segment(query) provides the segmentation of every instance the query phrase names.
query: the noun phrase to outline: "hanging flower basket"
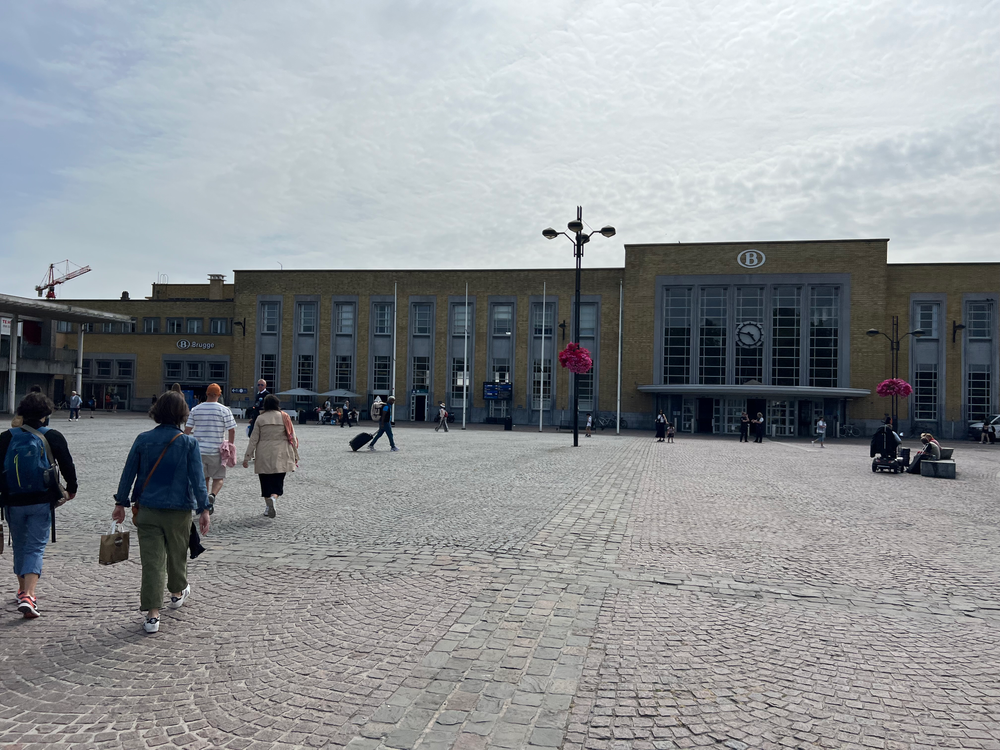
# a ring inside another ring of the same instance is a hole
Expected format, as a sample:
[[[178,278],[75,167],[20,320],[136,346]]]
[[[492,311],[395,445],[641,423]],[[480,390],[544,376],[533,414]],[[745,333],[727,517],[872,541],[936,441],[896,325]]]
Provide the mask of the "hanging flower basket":
[[[593,365],[592,359],[588,350],[571,341],[566,347],[558,356],[561,366],[577,374],[584,374],[590,371]]]
[[[878,385],[876,389],[878,396],[883,397],[900,396],[904,398],[910,396],[913,390],[911,385],[904,380],[899,378],[891,378],[885,380]]]

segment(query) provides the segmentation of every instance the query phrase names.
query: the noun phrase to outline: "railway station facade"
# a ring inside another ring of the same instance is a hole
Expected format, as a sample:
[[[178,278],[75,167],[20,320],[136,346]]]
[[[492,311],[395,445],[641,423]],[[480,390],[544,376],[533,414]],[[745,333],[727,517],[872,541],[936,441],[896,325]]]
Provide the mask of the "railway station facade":
[[[658,408],[684,432],[725,433],[736,431],[741,411],[764,413],[771,436],[807,436],[819,415],[834,423],[853,423],[869,433],[890,409],[875,389],[891,372],[893,349],[885,337],[865,335],[872,328],[889,334],[895,316],[901,334],[920,329],[924,336],[903,336],[897,355],[899,374],[916,388],[898,411],[905,430],[926,429],[947,437],[965,436],[967,422],[997,412],[1000,264],[888,264],[887,239],[627,245],[623,268],[583,268],[579,339],[592,355],[595,368],[580,383],[580,412],[614,413],[618,403],[630,426],[649,427]],[[129,316],[130,324],[86,324],[87,352],[82,374],[84,393],[102,403],[113,392],[127,409],[146,410],[152,396],[176,382],[199,396],[210,382],[220,383],[231,405],[244,406],[258,378],[266,378],[272,391],[344,389],[359,394],[360,409],[395,392],[398,422],[433,420],[439,400],[458,418],[472,422],[499,421],[510,415],[516,425],[560,424],[571,419],[570,377],[558,362],[558,354],[573,337],[574,270],[521,270],[235,271],[232,284],[213,274],[206,285],[156,284],[146,299],[72,300],[73,304]],[[55,346],[76,340],[78,324],[57,325]],[[311,408],[325,399],[317,396],[284,399],[287,408]]]

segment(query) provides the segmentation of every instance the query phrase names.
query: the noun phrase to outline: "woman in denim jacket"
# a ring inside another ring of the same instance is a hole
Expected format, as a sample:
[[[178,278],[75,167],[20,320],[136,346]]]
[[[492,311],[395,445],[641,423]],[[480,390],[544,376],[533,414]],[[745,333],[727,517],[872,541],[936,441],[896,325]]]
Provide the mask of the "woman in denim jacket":
[[[186,558],[190,536],[191,512],[197,511],[201,535],[207,534],[210,525],[207,493],[198,443],[194,438],[181,432],[189,411],[182,395],[169,390],[158,398],[148,413],[158,426],[137,436],[131,449],[121,477],[112,518],[119,523],[124,521],[126,508],[135,503],[139,506],[136,520],[142,568],[140,608],[147,613],[143,629],[148,633],[157,633],[165,583],[171,593],[170,608],[180,608],[192,591],[187,581]]]

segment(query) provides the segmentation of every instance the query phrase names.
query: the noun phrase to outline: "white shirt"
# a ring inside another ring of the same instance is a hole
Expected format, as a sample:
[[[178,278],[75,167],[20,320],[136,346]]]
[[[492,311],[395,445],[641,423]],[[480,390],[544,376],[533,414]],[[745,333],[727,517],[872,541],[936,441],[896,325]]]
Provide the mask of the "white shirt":
[[[824,419],[820,419],[817,423],[816,427],[819,434],[824,434],[827,426]]]
[[[218,402],[207,401],[194,407],[189,414],[186,426],[192,428],[192,435],[198,442],[201,455],[214,455],[219,453],[219,449],[226,436],[226,431],[236,428],[236,422],[230,409],[226,406]]]

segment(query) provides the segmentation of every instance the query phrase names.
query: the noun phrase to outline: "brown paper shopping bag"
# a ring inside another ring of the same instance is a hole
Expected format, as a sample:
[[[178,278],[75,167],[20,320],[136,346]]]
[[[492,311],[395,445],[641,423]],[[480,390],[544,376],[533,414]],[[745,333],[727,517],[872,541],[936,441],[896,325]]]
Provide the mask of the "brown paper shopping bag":
[[[129,532],[123,531],[121,525],[113,522],[108,533],[101,535],[99,558],[99,564],[108,565],[128,560],[130,536]]]

